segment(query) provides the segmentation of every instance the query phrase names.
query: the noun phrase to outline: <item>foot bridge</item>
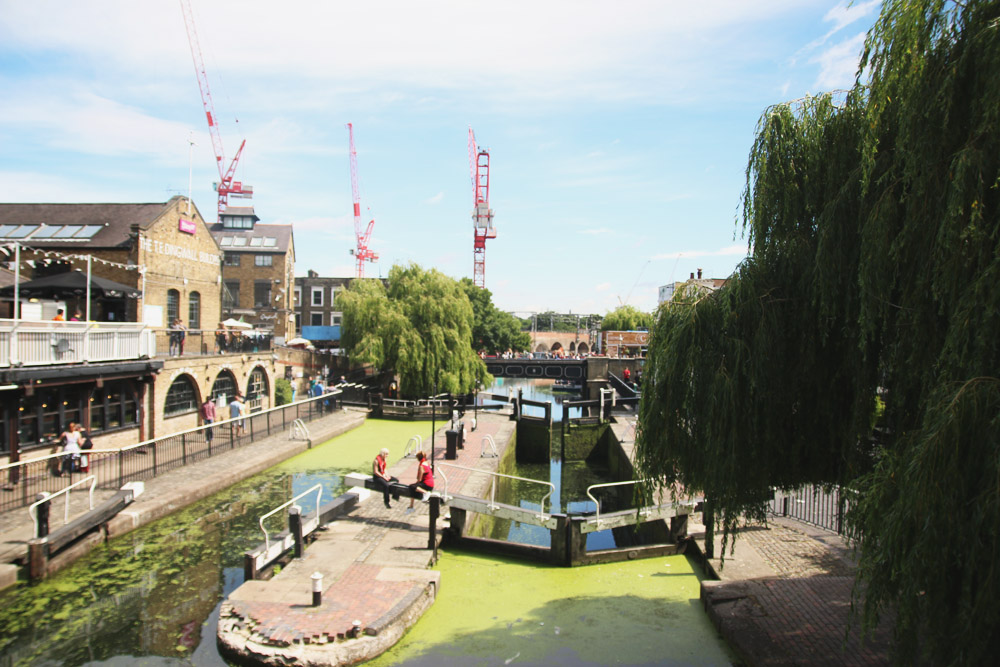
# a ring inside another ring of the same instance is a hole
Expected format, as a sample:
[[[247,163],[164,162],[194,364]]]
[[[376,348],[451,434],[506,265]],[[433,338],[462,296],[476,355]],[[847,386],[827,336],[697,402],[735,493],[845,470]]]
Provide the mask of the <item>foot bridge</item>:
[[[597,508],[595,513],[576,514],[554,513],[545,508],[555,489],[552,483],[437,461],[435,468],[443,482],[443,490],[428,493],[412,491],[409,486],[398,483],[390,485],[390,494],[401,497],[414,497],[431,503],[430,525],[432,530],[441,511],[449,522],[444,534],[445,543],[497,554],[524,557],[563,566],[576,566],[682,553],[686,544],[688,514],[702,510],[697,500],[670,502],[611,512],[601,512],[601,501],[592,494],[599,488],[635,486],[641,481],[614,482],[592,485],[586,492]],[[551,546],[547,548],[482,537],[473,537],[466,534],[470,513],[541,527],[550,530]],[[633,527],[656,521],[664,521],[669,529],[666,543],[638,546],[632,546],[587,552],[586,537],[589,533],[611,529]],[[538,508],[500,503],[495,500],[497,485],[502,478],[549,487]],[[473,474],[490,476],[489,497],[483,498],[449,492],[449,472],[466,478]],[[382,486],[374,481],[370,475],[353,472],[344,478],[348,486],[382,492]]]
[[[511,359],[489,358],[485,360],[488,372],[496,377],[516,378],[586,380],[587,372],[587,361],[582,359],[534,358],[517,358]]]

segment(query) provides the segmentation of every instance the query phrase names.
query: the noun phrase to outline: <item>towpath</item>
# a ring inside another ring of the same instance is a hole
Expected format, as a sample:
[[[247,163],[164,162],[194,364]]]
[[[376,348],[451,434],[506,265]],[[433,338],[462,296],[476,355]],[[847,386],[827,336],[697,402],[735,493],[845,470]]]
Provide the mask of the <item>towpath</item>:
[[[429,540],[429,504],[416,500],[415,511],[408,511],[409,499],[402,498],[385,509],[381,494],[365,492],[356,509],[325,527],[299,560],[294,560],[271,579],[244,582],[221,606],[218,636],[222,653],[243,663],[323,665],[352,664],[375,657],[396,643],[433,601],[440,583],[440,574],[432,569],[434,551]],[[505,416],[480,413],[477,431],[467,431],[467,441],[455,461],[446,461],[444,428],[436,434],[435,461],[486,471],[496,471],[500,458],[480,457],[481,441],[488,434],[494,438],[501,457],[516,425]],[[438,465],[435,487],[443,491],[447,474],[449,492],[481,496],[490,483],[490,476]],[[407,484],[416,481],[417,460],[409,456],[391,465],[388,472]],[[313,573],[322,575],[321,605],[312,607]],[[440,540],[444,517],[439,520],[433,544]]]
[[[890,632],[885,626],[862,642],[858,627],[848,628],[856,566],[851,549],[838,534],[794,520],[771,516],[766,526],[751,526],[740,530],[732,553],[727,546],[724,560],[721,533],[715,536],[714,559],[702,558],[708,577],[702,583],[701,598],[707,613],[728,643],[749,666],[789,665],[865,666],[890,664]],[[629,459],[633,460],[635,418],[619,419],[613,428]],[[689,521],[689,533],[694,539],[700,554],[704,554],[705,530],[699,513]]]

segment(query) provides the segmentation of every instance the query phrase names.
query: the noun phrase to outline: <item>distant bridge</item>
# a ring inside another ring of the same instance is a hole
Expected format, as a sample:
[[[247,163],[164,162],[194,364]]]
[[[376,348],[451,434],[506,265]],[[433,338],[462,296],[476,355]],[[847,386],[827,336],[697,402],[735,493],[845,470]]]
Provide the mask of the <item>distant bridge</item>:
[[[586,380],[587,370],[587,360],[565,359],[501,359],[485,358],[488,372],[496,377],[581,380]]]

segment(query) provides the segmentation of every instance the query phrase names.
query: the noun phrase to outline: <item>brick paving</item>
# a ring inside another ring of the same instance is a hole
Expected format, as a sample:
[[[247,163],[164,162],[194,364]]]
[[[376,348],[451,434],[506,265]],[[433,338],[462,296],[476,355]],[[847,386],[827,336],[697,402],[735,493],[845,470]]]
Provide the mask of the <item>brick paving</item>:
[[[365,492],[359,505],[346,516],[331,523],[305,551],[301,560],[291,562],[270,580],[244,582],[222,605],[218,632],[222,653],[237,660],[274,663],[296,661],[305,664],[346,664],[372,658],[391,646],[434,600],[441,575],[428,567],[433,564],[434,551],[429,545],[429,503],[417,501],[411,513],[408,498],[402,498],[389,509],[383,506],[381,493]],[[489,486],[490,475],[478,475],[465,468],[495,471],[500,459],[480,456],[480,442],[485,435],[493,436],[501,453],[513,434],[514,423],[499,415],[481,415],[475,432],[468,431],[465,446],[454,461],[445,461],[447,423],[435,437],[436,489],[443,492],[447,475],[449,492],[477,495]],[[417,460],[410,456],[394,463],[387,471],[406,484],[416,481]],[[312,607],[312,573],[323,575],[322,603]],[[434,543],[440,540],[444,520],[440,517]],[[355,636],[356,623],[361,635]],[[464,468],[447,467],[452,463]]]

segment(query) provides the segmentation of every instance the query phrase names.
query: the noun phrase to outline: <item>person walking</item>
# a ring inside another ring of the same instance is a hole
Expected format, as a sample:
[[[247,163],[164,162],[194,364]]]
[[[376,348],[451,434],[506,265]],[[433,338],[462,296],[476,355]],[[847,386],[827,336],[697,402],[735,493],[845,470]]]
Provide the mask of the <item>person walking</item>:
[[[75,422],[70,422],[66,430],[59,436],[63,443],[62,453],[63,451],[62,465],[60,475],[63,473],[71,473],[76,471],[78,467],[81,454],[80,443],[80,430],[78,426]]]
[[[242,417],[243,413],[243,398],[242,394],[237,393],[229,404],[230,419],[236,419]],[[236,423],[236,436],[242,436],[244,429],[244,419],[240,419]]]
[[[205,438],[207,443],[211,445],[213,434],[213,430],[210,425],[214,423],[217,417],[216,406],[211,396],[207,396],[200,408],[200,414],[202,418],[203,424],[210,427],[205,429]]]

